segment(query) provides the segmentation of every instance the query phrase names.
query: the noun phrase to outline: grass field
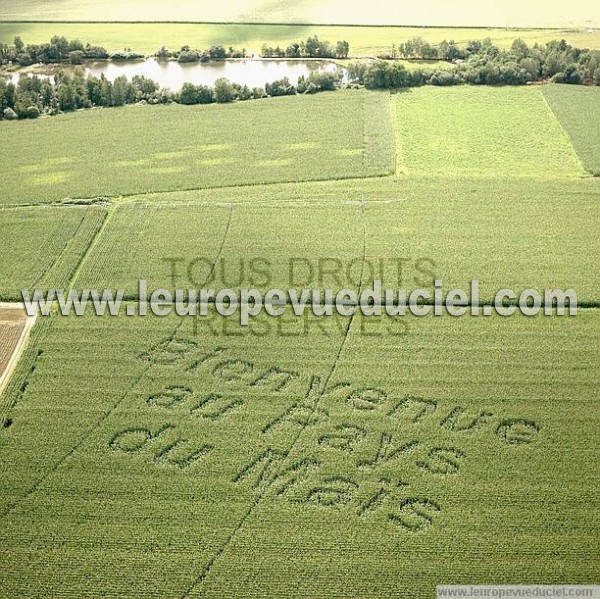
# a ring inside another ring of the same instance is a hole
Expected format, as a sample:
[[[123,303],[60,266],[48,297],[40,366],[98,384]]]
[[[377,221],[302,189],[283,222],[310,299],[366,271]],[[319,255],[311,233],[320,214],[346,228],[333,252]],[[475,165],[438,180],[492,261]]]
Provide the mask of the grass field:
[[[476,175],[496,177],[529,176],[537,177],[580,176],[583,170],[569,141],[546,104],[540,88],[493,88],[460,86],[449,89],[426,87],[397,94],[396,122],[399,133],[397,167],[402,172],[426,173],[448,176]]]
[[[170,596],[312,596],[429,597],[437,582],[593,582],[600,524],[597,512],[598,461],[592,459],[599,400],[596,338],[600,332],[600,315],[590,309],[575,319],[415,319],[407,324],[409,333],[401,337],[365,335],[357,318],[346,335],[328,320],[329,334],[317,331],[286,337],[268,333],[260,338],[235,328],[216,336],[203,325],[195,338],[188,323],[174,319],[59,319],[34,343],[38,356],[23,393],[8,394],[14,425],[0,434],[1,514],[2,590],[8,595],[62,595],[128,597],[142,593]]]
[[[359,91],[298,97],[287,97],[228,105],[192,106],[132,106],[117,110],[93,110],[80,114],[69,114],[35,123],[2,123],[3,139],[14,151],[0,155],[0,185],[3,189],[2,201],[6,204],[34,203],[69,198],[85,198],[166,190],[369,176],[390,174],[394,167],[393,138],[390,129],[390,110],[388,94],[374,94]]]
[[[137,278],[147,279],[149,288],[300,287],[365,288],[374,277],[393,287],[423,287],[440,278],[447,289],[479,279],[485,301],[499,288],[574,287],[581,303],[577,317],[347,318],[259,318],[243,329],[234,318],[129,317],[39,317],[27,346],[0,398],[0,595],[8,597],[175,597],[430,598],[437,584],[590,584],[597,581],[600,529],[600,465],[596,458],[600,397],[600,280],[597,266],[600,187],[582,168],[571,140],[586,168],[596,139],[594,127],[573,126],[561,113],[595,111],[586,90],[523,88],[458,88],[390,94],[358,91],[203,107],[180,106],[111,108],[27,122],[1,123],[0,186],[0,300],[28,286],[122,287],[135,297]],[[69,205],[65,198],[98,198],[98,204]],[[300,261],[295,280],[290,279],[290,260]]]
[[[264,42],[274,47],[278,45],[285,47],[291,43],[315,35],[322,39],[331,41],[348,40],[352,56],[374,56],[381,53],[389,53],[393,44],[397,45],[415,37],[421,37],[435,45],[446,39],[465,45],[469,40],[491,38],[499,47],[508,47],[516,37],[521,37],[531,45],[563,38],[576,47],[600,49],[600,31],[574,30],[557,30],[489,28],[409,27],[363,27],[288,25],[181,23],[57,23],[0,22],[0,42],[11,43],[17,34],[27,43],[45,43],[54,35],[63,35],[69,39],[80,39],[85,42],[102,45],[113,52],[127,47],[139,52],[151,54],[163,45],[175,50],[186,44],[199,48],[207,48],[214,44],[244,48],[251,53],[259,53]]]
[[[545,97],[570,139],[583,165],[588,171],[596,176],[600,176],[600,87],[585,87],[562,85],[551,85],[543,87],[543,92]]]
[[[67,0],[1,0],[2,20],[103,21],[166,21],[295,23],[405,25],[429,26],[433,25],[481,27],[581,27],[600,26],[600,20],[587,0],[572,0],[567,11],[561,6],[533,0],[524,5],[517,0],[508,0],[501,5],[477,2],[473,0],[458,0],[450,5],[442,0],[427,0],[417,3],[398,3],[391,0],[384,0],[370,5],[358,0],[295,0],[235,0],[220,4],[204,1],[181,0],[168,6],[156,0],[131,0],[126,3],[109,0],[98,2]]]

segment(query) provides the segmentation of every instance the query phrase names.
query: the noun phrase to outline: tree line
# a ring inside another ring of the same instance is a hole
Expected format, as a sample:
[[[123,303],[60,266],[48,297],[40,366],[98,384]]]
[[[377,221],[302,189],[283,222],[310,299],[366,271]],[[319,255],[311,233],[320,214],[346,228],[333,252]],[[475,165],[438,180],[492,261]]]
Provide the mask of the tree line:
[[[264,58],[318,58],[343,59],[348,58],[350,47],[349,43],[345,40],[339,41],[334,45],[330,42],[325,40],[319,40],[318,36],[310,36],[306,41],[294,42],[289,45],[284,49],[279,46],[273,47],[263,44],[260,55]]]
[[[542,45],[536,43],[531,47],[521,39],[515,39],[509,49],[501,49],[494,45],[490,39],[470,42],[462,49],[454,41],[444,41],[435,47],[420,38],[415,38],[393,49],[393,55],[385,54],[369,67],[358,65],[352,67],[356,80],[372,88],[394,88],[428,84],[441,85],[473,84],[480,85],[516,85],[542,81],[549,81],[560,83],[600,85],[600,51],[575,48],[563,40],[555,40]],[[452,64],[452,68],[425,67],[409,71],[389,58],[429,60],[442,60]]]
[[[286,78],[266,84],[265,88],[243,86],[222,78],[216,81],[214,87],[185,83],[180,91],[175,92],[161,87],[153,80],[144,76],[134,76],[130,81],[124,76],[119,76],[112,83],[103,74],[99,78],[90,75],[86,77],[81,67],[76,67],[72,74],[62,71],[51,79],[35,76],[21,76],[17,85],[0,77],[0,117],[6,120],[32,118],[94,107],[114,107],[137,103],[146,104],[166,104],[174,102],[187,105],[221,103],[296,94],[308,94],[331,90],[339,86],[341,73],[314,72],[307,77],[300,77],[297,83],[293,84]]]
[[[130,49],[109,53],[107,49],[103,47],[84,43],[79,40],[69,40],[63,36],[53,36],[49,43],[35,44],[25,44],[20,36],[16,36],[12,46],[5,43],[0,43],[0,66],[14,64],[23,67],[38,63],[48,64],[55,63],[69,63],[80,66],[85,60],[102,60],[123,61],[141,59],[146,57]],[[246,58],[246,49],[238,50],[230,46],[227,50],[223,45],[214,45],[207,49],[201,50],[192,49],[189,45],[185,45],[176,51],[171,51],[163,45],[154,55],[157,59],[176,59],[179,63],[194,62],[206,62],[214,60],[222,60],[230,58]]]
[[[82,67],[75,67],[73,73],[60,72],[52,78],[22,75],[16,85],[0,77],[0,119],[35,118],[43,114],[50,115],[84,108],[118,106],[136,103],[161,104],[175,102],[183,104],[204,104],[240,101],[286,95],[307,94],[336,89],[342,86],[342,72],[314,72],[293,84],[286,78],[251,89],[223,78],[216,81],[214,87],[185,83],[180,91],[176,92],[162,88],[153,80],[144,76],[134,76],[130,82],[124,75],[111,82],[104,77],[85,76]],[[394,89],[427,85],[519,85],[540,81],[575,84],[600,84],[600,51],[574,48],[563,40],[529,46],[522,40],[516,39],[508,50],[499,49],[489,40],[470,42],[461,54],[442,68],[436,65],[408,69],[398,60],[352,61],[347,64],[348,85],[354,87],[363,85],[369,89]],[[60,41],[62,57],[74,51],[68,41],[66,46]],[[222,46],[215,46],[218,56],[225,50]],[[420,45],[412,43],[411,52]],[[184,46],[180,52],[187,52]]]
[[[12,63],[22,66],[29,66],[36,63],[42,63],[47,64],[51,63],[70,62],[74,64],[80,64],[85,60],[102,60],[114,57],[115,60],[124,59],[123,56],[132,57],[142,57],[139,54],[127,51],[111,55],[104,47],[84,44],[79,40],[69,40],[62,36],[53,36],[49,43],[35,44],[25,44],[18,35],[14,40],[13,46],[0,42],[0,65],[6,65]]]
[[[207,49],[201,50],[193,49],[188,45],[184,45],[179,50],[171,51],[164,45],[156,51],[154,55],[157,59],[162,60],[175,59],[180,63],[190,63],[207,62],[215,60],[223,60],[233,58],[247,58],[246,49],[238,50],[231,46],[227,49],[221,45],[214,45]]]

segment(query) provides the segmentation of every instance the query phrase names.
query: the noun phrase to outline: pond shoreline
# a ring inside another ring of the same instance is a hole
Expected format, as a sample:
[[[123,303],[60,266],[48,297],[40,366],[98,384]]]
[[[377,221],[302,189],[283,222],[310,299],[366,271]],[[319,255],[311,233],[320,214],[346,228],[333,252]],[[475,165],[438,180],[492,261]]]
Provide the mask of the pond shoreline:
[[[181,63],[174,59],[159,59],[153,56],[141,59],[123,60],[89,60],[77,66],[66,62],[40,63],[17,69],[0,71],[0,75],[16,85],[21,75],[51,78],[62,71],[72,75],[76,69],[83,69],[85,76],[105,77],[112,82],[119,76],[124,76],[131,80],[135,75],[145,76],[155,81],[161,86],[175,91],[181,88],[184,83],[212,86],[218,78],[225,78],[232,82],[251,87],[262,87],[267,83],[287,77],[294,85],[301,76],[307,77],[314,71],[329,72],[339,71],[344,75],[344,69],[337,61],[321,58],[265,58],[254,55],[253,57],[220,59],[203,62]]]

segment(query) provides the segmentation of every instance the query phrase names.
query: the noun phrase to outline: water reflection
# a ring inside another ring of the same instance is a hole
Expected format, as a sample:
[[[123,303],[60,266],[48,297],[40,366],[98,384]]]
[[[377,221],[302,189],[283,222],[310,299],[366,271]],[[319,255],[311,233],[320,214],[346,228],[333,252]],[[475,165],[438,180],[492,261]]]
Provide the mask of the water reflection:
[[[111,81],[124,74],[129,80],[136,75],[143,75],[152,79],[162,86],[175,91],[180,89],[185,82],[213,86],[217,79],[224,77],[233,82],[251,87],[263,87],[267,83],[287,77],[293,85],[301,75],[307,76],[313,71],[334,72],[340,68],[332,62],[308,60],[256,60],[250,59],[232,60],[204,63],[180,64],[174,61],[161,61],[151,58],[143,61],[127,62],[103,62],[87,63],[84,69],[86,76],[89,74],[98,77],[102,74]],[[57,67],[35,73],[41,77],[47,77],[57,70]],[[17,83],[20,75],[17,71],[9,76],[12,83]]]

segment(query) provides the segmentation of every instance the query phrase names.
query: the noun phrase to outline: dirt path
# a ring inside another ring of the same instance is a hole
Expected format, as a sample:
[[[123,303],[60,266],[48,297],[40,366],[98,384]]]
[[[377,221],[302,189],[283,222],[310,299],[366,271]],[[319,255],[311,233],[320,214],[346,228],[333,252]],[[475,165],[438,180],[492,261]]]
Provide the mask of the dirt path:
[[[7,350],[9,357],[7,361],[0,361],[0,397],[12,374],[15,369],[19,359],[27,344],[31,330],[36,320],[36,316],[28,317],[21,304],[14,304],[0,303],[0,347],[4,338],[8,338],[8,345]]]

